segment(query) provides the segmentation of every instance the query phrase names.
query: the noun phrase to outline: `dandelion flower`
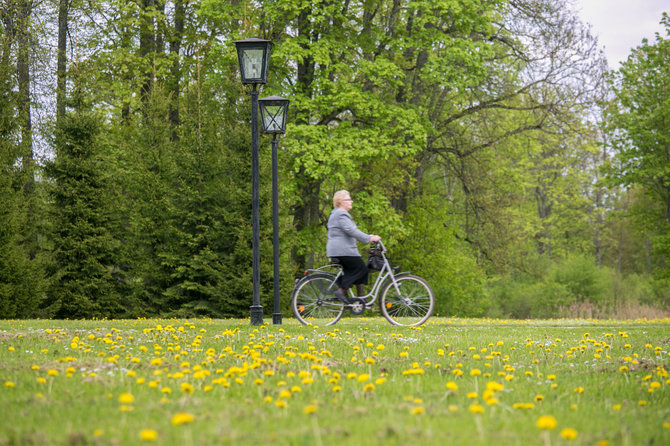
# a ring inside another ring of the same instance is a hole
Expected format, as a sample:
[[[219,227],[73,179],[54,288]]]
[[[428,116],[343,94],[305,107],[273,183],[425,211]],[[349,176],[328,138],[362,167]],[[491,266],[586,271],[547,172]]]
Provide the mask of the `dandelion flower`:
[[[421,415],[425,413],[425,411],[424,407],[418,406],[417,407],[413,407],[411,410],[411,414],[414,415]]]
[[[560,434],[563,439],[572,440],[576,439],[578,435],[577,431],[573,428],[564,428],[561,432]]]
[[[453,391],[457,391],[458,390],[458,386],[455,382],[451,381],[450,381],[446,383],[446,388],[449,390]]]
[[[303,410],[304,413],[307,414],[312,414],[316,412],[317,412],[318,408],[316,405],[307,405]]]
[[[370,383],[366,384],[363,390],[365,391],[363,392],[371,392],[375,390],[375,388],[374,384]]]
[[[473,376],[480,376],[481,374],[481,370],[475,368],[470,371],[470,375]]]
[[[363,373],[363,374],[358,375],[357,380],[362,383],[363,382],[368,381],[370,378],[371,377],[367,374]]]
[[[195,417],[191,414],[183,412],[181,412],[174,415],[171,420],[171,424],[175,426],[191,423],[195,421]]]
[[[14,382],[11,381],[7,381],[4,383],[5,387],[10,388],[14,388],[15,386]]]
[[[119,403],[124,404],[132,404],[134,401],[134,397],[132,394],[128,393],[124,393],[120,395],[118,399]]]
[[[470,413],[471,412],[475,414],[480,414],[484,412],[484,407],[479,404],[476,403],[469,406]]]
[[[539,429],[546,430],[551,430],[555,429],[557,425],[557,421],[556,420],[553,416],[547,415],[543,415],[538,419],[536,424]]]

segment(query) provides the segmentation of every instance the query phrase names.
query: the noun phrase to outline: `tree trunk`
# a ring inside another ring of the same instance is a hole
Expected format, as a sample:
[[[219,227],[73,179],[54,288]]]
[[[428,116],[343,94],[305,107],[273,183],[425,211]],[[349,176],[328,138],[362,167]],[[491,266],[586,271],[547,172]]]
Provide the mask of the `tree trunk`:
[[[185,10],[183,0],[175,0],[174,21],[174,30],[170,40],[169,49],[171,57],[173,58],[171,70],[171,77],[168,83],[170,91],[169,118],[172,128],[172,132],[171,139],[175,142],[178,138],[177,130],[180,124],[179,107],[180,86],[181,76],[181,66],[179,56],[183,37]]]
[[[142,6],[141,19],[139,49],[140,55],[144,64],[145,73],[143,75],[144,79],[141,88],[141,96],[143,104],[147,102],[152,89],[154,73],[154,60],[150,57],[155,51],[156,40],[155,36],[153,12],[155,4],[155,0],[142,0]]]
[[[57,79],[56,94],[56,116],[58,122],[64,115],[65,111],[67,72],[67,51],[68,16],[70,0],[59,0],[58,29],[57,56],[57,70],[56,75]]]
[[[28,190],[32,189],[34,181],[32,169],[34,159],[33,155],[32,138],[31,107],[30,78],[30,47],[29,30],[30,18],[32,11],[32,0],[20,0],[17,5],[16,24],[17,41],[18,45],[17,64],[18,94],[18,107],[20,116],[21,128],[21,139],[22,159],[24,171],[29,175],[29,179],[26,180],[25,187]]]

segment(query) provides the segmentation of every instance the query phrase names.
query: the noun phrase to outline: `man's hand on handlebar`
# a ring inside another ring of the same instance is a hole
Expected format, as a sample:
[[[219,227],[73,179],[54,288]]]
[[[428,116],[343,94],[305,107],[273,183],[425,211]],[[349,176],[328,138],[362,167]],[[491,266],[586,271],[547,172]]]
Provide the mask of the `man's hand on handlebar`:
[[[372,243],[379,242],[381,239],[381,237],[377,235],[371,234],[370,235],[370,243]]]

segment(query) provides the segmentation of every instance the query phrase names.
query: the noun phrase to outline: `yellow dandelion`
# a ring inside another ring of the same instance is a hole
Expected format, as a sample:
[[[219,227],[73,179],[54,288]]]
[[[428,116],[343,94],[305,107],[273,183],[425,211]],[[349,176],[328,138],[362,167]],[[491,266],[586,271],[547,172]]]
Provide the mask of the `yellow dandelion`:
[[[189,413],[181,412],[174,415],[171,420],[171,424],[175,426],[191,423],[195,421],[195,417],[191,414]]]
[[[573,428],[565,428],[561,430],[560,435],[563,439],[572,440],[576,439],[578,435],[577,431]]]
[[[14,388],[15,386],[14,382],[11,381],[7,381],[4,383],[5,387],[10,388]]]
[[[484,412],[484,407],[479,404],[476,403],[469,406],[469,411],[475,414],[480,414]]]
[[[411,414],[414,415],[421,415],[425,413],[425,411],[424,407],[420,406],[416,406],[411,409]]]
[[[385,377],[382,377],[378,378],[375,382],[375,384],[380,385],[386,382],[386,378]]]
[[[362,383],[363,382],[368,381],[370,378],[371,377],[367,374],[363,373],[363,374],[358,375],[357,380]]]
[[[540,402],[544,400],[544,397],[541,395],[539,394],[535,396],[534,399],[535,402]]]
[[[134,401],[134,397],[132,394],[128,393],[124,393],[120,395],[118,399],[119,403],[124,404],[132,404]]]
[[[470,392],[467,394],[467,398],[470,399],[474,399],[478,398],[478,396],[477,392]]]
[[[281,408],[286,408],[288,405],[286,401],[284,400],[277,400],[275,403],[276,407]]]
[[[453,391],[457,391],[458,390],[458,386],[455,382],[451,381],[450,381],[446,383],[446,388],[449,390]]]
[[[536,424],[539,429],[546,430],[551,430],[555,429],[557,425],[557,421],[556,420],[553,416],[548,415],[544,415],[539,418],[538,419]]]
[[[341,386],[337,385],[332,388],[332,390],[335,394],[336,393],[341,391]]]
[[[313,405],[309,405],[304,408],[303,411],[306,414],[312,414],[316,412],[317,412],[318,408],[317,406],[312,404]]]
[[[473,376],[480,376],[481,374],[481,370],[475,368],[470,371],[470,375]]]
[[[375,388],[374,384],[370,383],[366,384],[363,390],[365,391],[363,392],[372,392],[376,389]]]
[[[57,370],[53,369],[49,369],[47,372],[48,376],[54,376],[54,377],[59,375],[59,372]]]
[[[186,394],[191,394],[194,392],[194,388],[191,384],[186,382],[182,382],[180,385],[181,391]]]

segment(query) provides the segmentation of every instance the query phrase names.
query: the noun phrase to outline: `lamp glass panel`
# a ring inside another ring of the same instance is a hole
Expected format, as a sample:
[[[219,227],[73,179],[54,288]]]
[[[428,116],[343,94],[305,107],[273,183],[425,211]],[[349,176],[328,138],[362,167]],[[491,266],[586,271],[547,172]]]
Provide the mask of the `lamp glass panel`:
[[[252,49],[245,49],[243,53],[243,68],[245,76],[244,77],[248,79],[258,79],[262,78],[263,74],[263,62],[264,50],[261,48],[254,48]]]
[[[264,121],[263,126],[266,132],[281,132],[283,129],[283,115],[284,107],[281,105],[265,105],[265,113],[263,116]]]

